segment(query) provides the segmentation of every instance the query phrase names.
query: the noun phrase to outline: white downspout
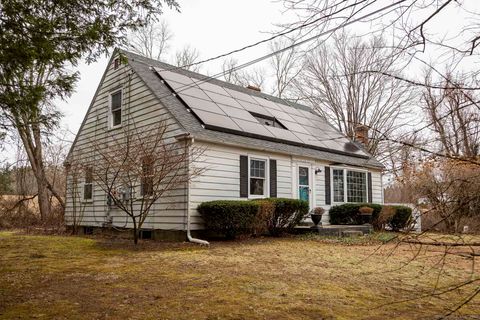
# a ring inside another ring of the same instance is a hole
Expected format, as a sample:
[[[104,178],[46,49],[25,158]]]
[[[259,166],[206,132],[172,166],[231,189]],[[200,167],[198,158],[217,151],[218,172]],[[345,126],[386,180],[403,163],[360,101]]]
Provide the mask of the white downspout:
[[[210,245],[208,241],[192,237],[191,233],[190,224],[190,217],[191,219],[190,210],[190,180],[188,178],[186,191],[187,195],[186,203],[187,207],[187,222],[186,220],[187,228],[187,238],[189,242],[196,243],[203,245],[209,246]],[[189,154],[190,144],[192,144],[194,140],[190,133],[186,133],[174,137],[178,140],[185,139],[185,151],[187,155]],[[188,155],[186,158],[186,166],[187,170],[190,170],[190,160]]]

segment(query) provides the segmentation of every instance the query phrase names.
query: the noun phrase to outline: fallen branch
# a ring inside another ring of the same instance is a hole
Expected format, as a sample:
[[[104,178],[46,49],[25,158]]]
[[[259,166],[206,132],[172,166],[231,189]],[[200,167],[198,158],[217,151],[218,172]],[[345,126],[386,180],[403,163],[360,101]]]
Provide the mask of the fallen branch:
[[[470,246],[468,247],[476,246],[480,246],[480,242],[462,243],[443,242],[423,241],[415,240],[403,239],[405,240],[401,240],[401,242],[413,244],[425,245],[436,246],[444,246],[457,247]]]

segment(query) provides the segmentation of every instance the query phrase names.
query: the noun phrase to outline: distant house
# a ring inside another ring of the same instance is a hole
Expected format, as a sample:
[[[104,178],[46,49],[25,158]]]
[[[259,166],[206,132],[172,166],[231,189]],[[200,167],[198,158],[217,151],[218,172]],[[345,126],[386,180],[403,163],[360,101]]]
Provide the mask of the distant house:
[[[310,108],[262,93],[256,88],[245,88],[182,69],[124,51],[116,50],[107,67],[69,154],[69,158],[85,156],[93,152],[90,142],[105,138],[107,134],[121,134],[123,128],[133,119],[138,127],[158,121],[167,121],[169,138],[189,136],[194,139],[193,144],[207,148],[201,162],[208,169],[182,190],[161,200],[155,207],[143,227],[163,234],[174,233],[184,238],[187,227],[187,214],[192,217],[189,226],[192,230],[202,230],[202,220],[195,208],[202,202],[219,199],[248,199],[268,197],[300,198],[308,201],[311,208],[320,206],[328,210],[330,206],[348,202],[383,202],[381,174],[383,166],[363,149],[360,141],[351,141]],[[106,193],[93,183],[88,172],[82,177],[85,188],[80,200],[85,206],[80,224],[85,227],[124,226],[126,220],[121,211],[108,207]],[[69,195],[66,202],[66,222],[71,224],[74,199]],[[323,219],[328,224],[328,213]]]

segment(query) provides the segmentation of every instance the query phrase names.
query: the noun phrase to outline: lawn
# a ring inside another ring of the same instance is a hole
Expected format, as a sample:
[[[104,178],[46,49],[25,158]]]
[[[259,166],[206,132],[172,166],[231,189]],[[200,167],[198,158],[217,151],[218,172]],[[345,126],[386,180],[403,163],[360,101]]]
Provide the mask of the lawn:
[[[435,287],[453,285],[480,275],[480,267],[472,271],[472,259],[452,254],[444,262],[442,247],[425,248],[418,252],[408,245],[382,244],[385,233],[362,239],[338,239],[302,236],[287,238],[264,238],[230,242],[214,242],[209,248],[187,243],[142,242],[136,250],[127,240],[116,240],[76,237],[24,235],[10,232],[0,232],[0,318],[79,319],[367,319],[427,319],[438,318],[468,295],[474,287],[455,290],[444,295],[419,298],[426,293],[432,293]],[[457,312],[455,318],[477,319],[480,312],[480,302],[478,297]],[[417,258],[409,262],[415,253]]]

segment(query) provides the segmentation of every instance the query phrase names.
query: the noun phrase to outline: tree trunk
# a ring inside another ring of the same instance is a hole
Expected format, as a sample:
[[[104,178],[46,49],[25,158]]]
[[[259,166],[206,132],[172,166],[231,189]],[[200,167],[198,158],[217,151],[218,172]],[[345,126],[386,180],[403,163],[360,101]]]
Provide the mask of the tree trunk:
[[[133,220],[133,230],[134,240],[134,244],[136,245],[138,244],[139,232],[139,231],[137,227],[137,223],[135,218],[131,219]]]
[[[44,221],[50,216],[51,208],[50,198],[48,190],[46,186],[42,180],[38,178],[37,177],[38,193],[38,201],[41,220]]]

